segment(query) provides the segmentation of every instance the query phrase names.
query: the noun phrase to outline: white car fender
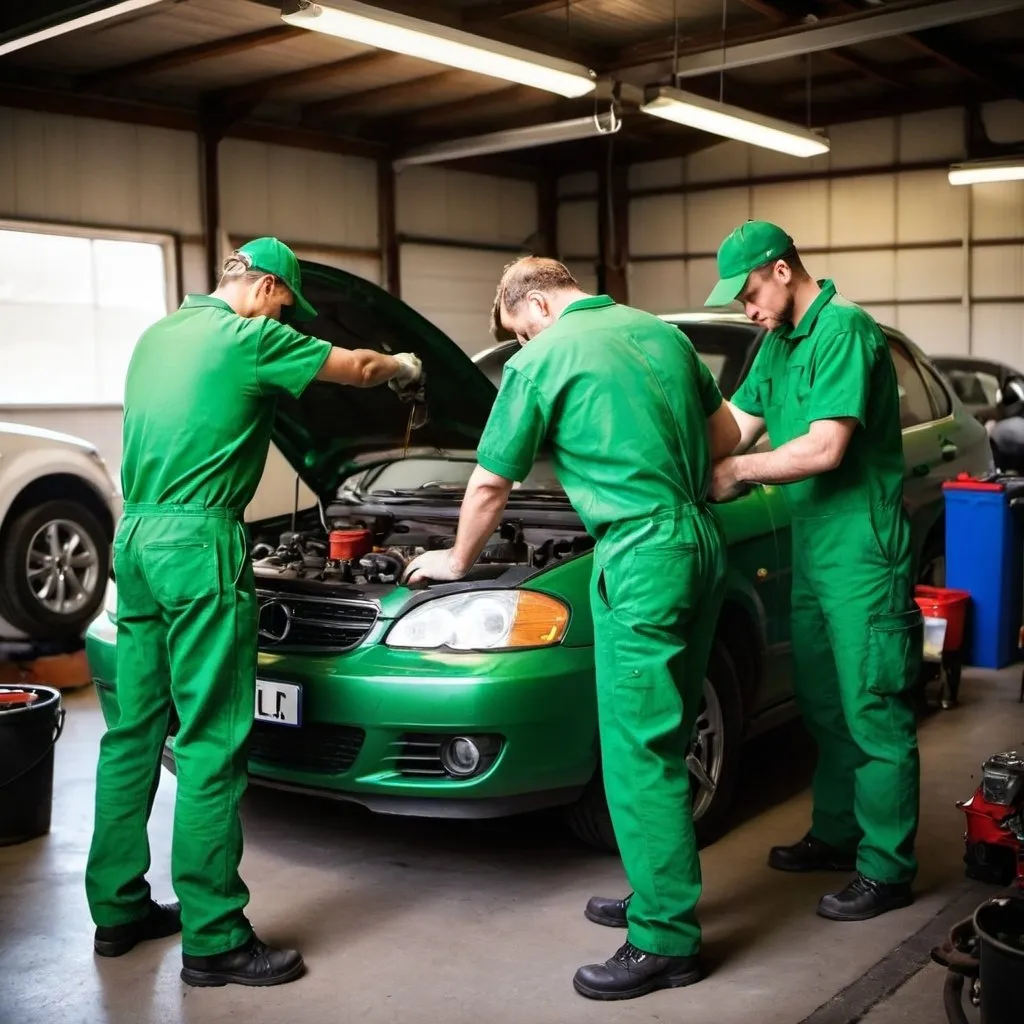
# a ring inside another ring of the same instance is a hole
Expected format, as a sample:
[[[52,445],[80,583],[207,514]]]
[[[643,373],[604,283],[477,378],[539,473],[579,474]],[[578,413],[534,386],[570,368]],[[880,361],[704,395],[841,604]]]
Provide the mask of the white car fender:
[[[120,496],[103,462],[95,451],[85,448],[47,443],[31,447],[11,446],[4,444],[4,437],[0,433],[0,523],[3,523],[11,506],[24,489],[40,478],[60,474],[73,475],[90,485],[98,498],[110,509],[115,525],[120,517],[121,509]]]

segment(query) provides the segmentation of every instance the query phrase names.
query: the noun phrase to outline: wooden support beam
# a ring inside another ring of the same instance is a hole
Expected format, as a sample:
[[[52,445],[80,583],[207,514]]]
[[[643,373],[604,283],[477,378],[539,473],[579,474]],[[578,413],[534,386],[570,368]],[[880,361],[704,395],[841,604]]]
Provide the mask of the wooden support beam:
[[[788,16],[778,8],[766,0],[741,0],[743,5],[768,19],[777,23],[782,23],[788,21]]]
[[[381,281],[384,288],[391,294],[397,297],[401,295],[400,251],[396,225],[396,190],[395,173],[390,159],[380,159],[378,163],[377,191],[378,209],[378,230],[381,259]]]
[[[493,23],[524,15],[538,15],[566,9],[583,1],[581,0],[511,0],[511,2],[482,4],[465,9],[463,19],[466,25],[477,25],[485,23]]]
[[[268,96],[297,87],[325,81],[348,74],[369,69],[380,69],[403,59],[401,54],[375,50],[325,64],[317,65],[257,80],[238,86],[213,92],[209,97],[220,103],[227,109],[242,107],[253,109]]]
[[[245,34],[206,42],[161,54],[84,76],[78,81],[78,89],[85,92],[104,88],[112,84],[146,75],[175,69],[201,61],[247,51],[251,49],[300,37],[304,30],[282,25],[263,29]]]
[[[900,37],[912,46],[959,74],[1005,98],[1012,98],[1024,102],[1024,84],[1019,71],[1008,66],[969,42],[964,41],[961,34],[948,28],[937,28]]]
[[[445,126],[453,120],[458,120],[464,115],[473,115],[473,119],[490,116],[498,109],[511,108],[518,111],[524,104],[537,105],[550,101],[550,96],[527,86],[513,85],[482,94],[477,94],[426,108],[398,119],[397,126],[398,132],[415,131]]]
[[[204,249],[208,287],[211,292],[216,288],[220,275],[221,264],[219,248],[221,228],[220,181],[219,154],[220,134],[208,125],[200,134],[203,190],[203,215]]]
[[[628,303],[629,222],[628,211],[628,169],[622,161],[616,159],[617,150],[608,148],[607,144],[601,148],[602,157],[599,168],[598,205],[599,252],[598,271],[598,289],[621,303]]]
[[[901,79],[890,70],[874,62],[858,56],[848,49],[827,51],[830,58],[857,70],[870,79],[899,90],[907,89],[910,84]]]
[[[387,116],[374,111],[374,105],[384,104],[413,95],[420,97],[431,89],[465,78],[466,72],[454,68],[429,75],[366,90],[362,90],[308,105],[302,109],[302,124],[315,125],[338,115],[357,113],[367,117]]]
[[[559,254],[558,243],[557,219],[558,203],[556,174],[544,168],[538,176],[537,187],[537,220],[538,226],[536,243],[533,254],[557,259]]]

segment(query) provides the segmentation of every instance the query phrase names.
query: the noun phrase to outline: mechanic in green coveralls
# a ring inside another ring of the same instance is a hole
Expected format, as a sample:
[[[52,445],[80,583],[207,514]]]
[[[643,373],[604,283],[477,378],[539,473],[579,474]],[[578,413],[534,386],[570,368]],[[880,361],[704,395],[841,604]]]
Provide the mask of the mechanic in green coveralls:
[[[528,257],[509,266],[500,283],[494,309],[494,325],[514,333],[525,347],[510,359],[477,453],[478,463],[465,494],[454,548],[427,552],[408,565],[405,581],[458,579],[469,570],[499,523],[514,482],[524,480],[542,445],[550,448],[558,478],[596,544],[592,595],[599,721],[605,789],[626,873],[635,891],[630,901],[591,899],[586,916],[603,923],[610,916],[629,926],[628,940],[608,962],[580,967],[573,981],[578,992],[592,999],[622,999],[698,981],[700,932],[695,912],[701,885],[685,755],[693,733],[724,588],[725,545],[719,522],[704,503],[712,460],[733,450],[740,437],[712,375],[679,329],[604,296],[584,295],[565,266],[553,260]]]
[[[102,738],[98,770],[94,833],[85,884],[96,929],[94,948],[102,956],[121,956],[142,941],[182,932],[182,979],[192,985],[271,985],[299,977],[304,964],[298,951],[273,949],[258,941],[245,915],[248,891],[238,872],[243,847],[238,805],[247,782],[245,745],[253,718],[257,645],[257,610],[243,512],[253,498],[267,459],[277,395],[299,396],[315,380],[366,387],[388,382],[403,400],[420,390],[421,367],[416,355],[340,349],[286,325],[283,320],[311,320],[317,313],[303,296],[299,263],[290,249],[275,238],[252,240],[229,258],[213,295],[189,295],[178,310],[146,330],[134,350],[126,380],[122,479],[125,507],[113,550],[118,595],[117,692],[119,719]],[[177,786],[172,858],[172,881],[181,905],[161,906],[152,900],[145,876],[150,864],[147,825],[172,708],[181,722],[175,743]]]
[[[791,237],[775,224],[751,221],[736,229],[721,245],[718,256],[719,281],[705,304],[724,305],[738,299],[753,322],[768,329],[751,370],[730,402],[743,439],[736,451],[746,452],[766,428],[773,450],[726,457],[714,469],[712,496],[723,501],[746,483],[782,484],[792,518],[792,650],[796,697],[818,748],[810,832],[796,844],[771,850],[768,864],[783,871],[857,871],[848,887],[822,897],[817,913],[832,920],[860,921],[911,904],[919,807],[919,760],[914,712],[907,692],[916,679],[922,647],[922,618],[914,602],[909,522],[903,507],[903,463],[899,387],[885,336],[869,314],[838,295],[831,280],[814,281],[805,271]]]

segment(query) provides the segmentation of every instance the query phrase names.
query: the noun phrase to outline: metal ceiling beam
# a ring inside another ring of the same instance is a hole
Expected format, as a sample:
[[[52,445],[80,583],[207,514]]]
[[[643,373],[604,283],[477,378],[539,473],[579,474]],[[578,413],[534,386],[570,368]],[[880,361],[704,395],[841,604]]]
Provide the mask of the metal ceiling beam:
[[[680,77],[689,78],[867,42],[1024,9],[1024,0],[941,0],[931,3],[902,3],[828,19],[813,24],[779,30],[759,40],[723,47],[710,45],[704,51],[680,56],[676,70]],[[673,72],[672,62],[636,65],[628,69],[630,77],[651,80]]]
[[[772,4],[764,0],[741,0],[741,3],[748,8],[769,19],[778,23],[788,21],[787,15]]]
[[[385,104],[414,94],[418,97],[435,87],[466,79],[466,72],[455,68],[366,90],[361,90],[305,106],[302,111],[302,123],[307,124],[317,124],[328,118],[344,114],[359,113],[369,117],[375,116],[374,108],[375,104]]]
[[[167,71],[190,65],[203,60],[225,56],[303,36],[303,30],[280,25],[236,36],[213,40],[157,55],[83,76],[79,82],[79,88],[85,91],[100,89],[115,83],[149,74]]]

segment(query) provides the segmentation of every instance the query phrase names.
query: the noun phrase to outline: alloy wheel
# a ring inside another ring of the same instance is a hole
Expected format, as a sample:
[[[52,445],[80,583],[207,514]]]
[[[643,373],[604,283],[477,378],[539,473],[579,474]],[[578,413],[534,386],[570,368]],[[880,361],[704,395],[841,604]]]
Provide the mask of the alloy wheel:
[[[91,537],[79,524],[67,519],[57,519],[44,524],[33,536],[28,548],[26,560],[26,575],[31,592],[39,603],[49,611],[60,616],[71,616],[90,601],[99,583],[100,555]]]
[[[692,808],[694,820],[699,820],[712,804],[721,774],[724,758],[724,719],[720,702],[713,685],[709,679],[705,679],[703,687],[703,697],[695,728],[694,736],[686,761],[690,774],[692,794]]]

